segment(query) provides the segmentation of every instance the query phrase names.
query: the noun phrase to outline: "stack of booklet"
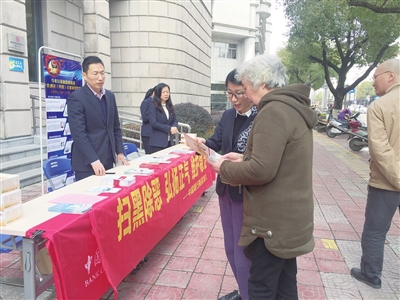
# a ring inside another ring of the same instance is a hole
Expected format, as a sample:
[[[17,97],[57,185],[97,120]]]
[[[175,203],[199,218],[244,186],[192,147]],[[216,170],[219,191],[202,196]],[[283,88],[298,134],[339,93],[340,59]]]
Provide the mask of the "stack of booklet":
[[[49,207],[48,210],[50,212],[62,213],[77,214],[82,214],[92,209],[92,205],[107,198],[106,196],[98,196],[87,194],[64,194],[47,202],[56,204]]]
[[[92,209],[92,204],[81,204],[61,203],[57,203],[57,204],[48,208],[48,211],[52,212],[63,213],[78,214],[82,214]]]

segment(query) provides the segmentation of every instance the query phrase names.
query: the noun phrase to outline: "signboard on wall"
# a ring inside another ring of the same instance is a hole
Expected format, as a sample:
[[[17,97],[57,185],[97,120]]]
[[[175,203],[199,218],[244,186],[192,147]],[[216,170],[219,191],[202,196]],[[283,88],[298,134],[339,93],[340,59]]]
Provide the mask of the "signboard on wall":
[[[62,157],[71,158],[72,137],[69,128],[67,109],[67,99],[70,94],[77,89],[82,86],[82,70],[80,62],[46,54],[42,54],[43,64],[43,69],[45,89],[46,105],[47,144],[47,148],[48,158]],[[72,169],[69,175],[67,173],[67,178],[63,181],[64,185],[70,183],[74,178]]]
[[[9,59],[9,69],[10,71],[19,72],[24,72],[24,59],[19,58],[10,56]]]
[[[9,51],[13,51],[21,53],[25,53],[25,38],[22,36],[16,35],[12,33],[8,33],[8,49]]]

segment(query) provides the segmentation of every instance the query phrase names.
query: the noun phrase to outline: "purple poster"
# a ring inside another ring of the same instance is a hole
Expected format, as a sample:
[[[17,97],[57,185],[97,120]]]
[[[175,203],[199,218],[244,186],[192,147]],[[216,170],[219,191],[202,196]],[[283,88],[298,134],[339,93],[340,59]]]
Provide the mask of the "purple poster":
[[[69,127],[67,111],[67,99],[70,93],[82,86],[82,70],[80,62],[66,59],[47,54],[43,54],[43,69],[45,89],[46,105],[47,150],[49,158],[62,157],[71,158],[71,153],[72,139]],[[52,179],[53,184],[57,184],[56,189],[70,183],[74,178],[72,170],[66,174],[62,174],[59,179]]]

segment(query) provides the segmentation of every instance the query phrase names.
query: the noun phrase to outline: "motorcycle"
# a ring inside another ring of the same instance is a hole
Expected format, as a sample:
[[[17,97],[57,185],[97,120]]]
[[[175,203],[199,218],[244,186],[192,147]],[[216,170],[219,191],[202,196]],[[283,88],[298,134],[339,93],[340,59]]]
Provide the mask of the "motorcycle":
[[[360,114],[359,112],[351,116],[347,117],[347,120],[341,120],[332,118],[329,122],[329,124],[326,128],[326,133],[328,137],[333,138],[339,135],[344,134],[351,134],[351,132],[349,124],[351,121],[355,121],[359,123],[361,127],[366,129],[366,128],[362,126],[361,122],[357,120],[357,118]]]
[[[368,135],[367,128],[361,126],[361,122],[357,121],[359,120],[353,120],[355,121],[350,121],[349,124],[351,130],[351,134],[349,134],[349,146],[351,150],[355,151],[359,151],[365,147],[368,147]]]

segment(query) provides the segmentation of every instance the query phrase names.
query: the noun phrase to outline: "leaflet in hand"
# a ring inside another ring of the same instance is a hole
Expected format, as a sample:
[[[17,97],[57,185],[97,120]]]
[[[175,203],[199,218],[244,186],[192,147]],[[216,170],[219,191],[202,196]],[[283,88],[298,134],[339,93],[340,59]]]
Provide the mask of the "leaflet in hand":
[[[64,213],[75,214],[82,214],[92,209],[92,205],[90,204],[81,204],[61,203],[57,203],[57,204],[48,208],[49,213],[50,212]]]
[[[196,152],[197,153],[201,155],[207,159],[209,159],[214,162],[216,162],[220,157],[220,155],[213,150],[208,147],[204,144],[199,142],[185,133],[183,133],[183,134],[185,138],[186,145]]]

